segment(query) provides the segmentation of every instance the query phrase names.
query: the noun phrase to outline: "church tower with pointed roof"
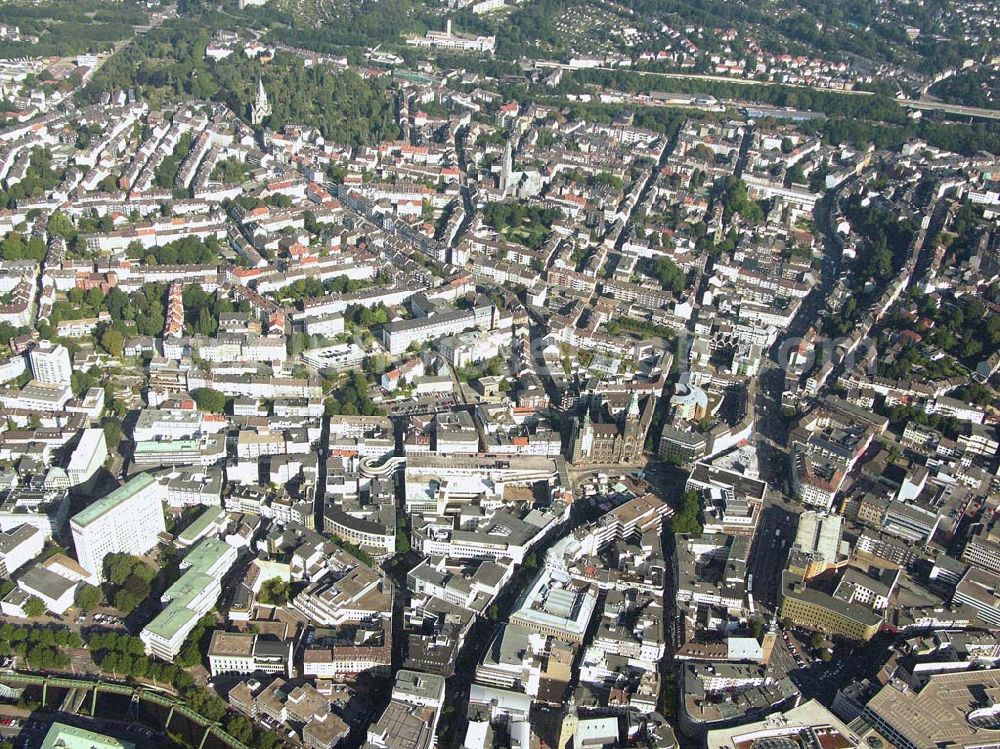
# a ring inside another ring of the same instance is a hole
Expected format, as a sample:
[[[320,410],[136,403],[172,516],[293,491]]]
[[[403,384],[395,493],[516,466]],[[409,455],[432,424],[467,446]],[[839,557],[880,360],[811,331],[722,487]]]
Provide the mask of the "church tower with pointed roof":
[[[624,463],[632,463],[637,461],[641,458],[644,447],[644,442],[648,424],[644,425],[639,405],[638,393],[634,390],[631,395],[622,430],[622,448],[620,460]]]
[[[512,148],[511,142],[508,140],[505,147],[504,155],[502,160],[498,186],[502,197],[506,197],[512,186],[513,163]]]
[[[580,416],[574,416],[570,423],[569,444],[569,461],[575,465],[632,465],[642,461],[646,438],[656,406],[656,395],[651,393],[641,400],[638,391],[614,393],[610,403],[604,400],[604,393],[593,393],[585,398],[585,408]]]
[[[271,106],[267,94],[260,77],[258,77],[258,88],[256,97],[251,109],[251,121],[254,126],[260,126],[266,118],[272,114]]]

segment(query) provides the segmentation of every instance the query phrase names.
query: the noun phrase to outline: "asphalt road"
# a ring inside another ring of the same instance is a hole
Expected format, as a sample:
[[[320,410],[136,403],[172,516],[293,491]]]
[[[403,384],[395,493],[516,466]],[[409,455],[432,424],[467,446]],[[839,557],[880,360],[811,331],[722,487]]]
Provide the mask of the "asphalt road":
[[[891,636],[879,634],[866,644],[835,642],[833,659],[828,662],[818,661],[808,655],[807,638],[806,633],[797,632],[789,634],[804,663],[800,668],[782,640],[775,649],[772,661],[776,667],[784,670],[806,699],[816,699],[828,707],[832,704],[838,690],[845,685],[867,678],[874,680],[878,671],[885,662],[888,650],[893,640]]]
[[[777,612],[781,574],[786,562],[796,529],[798,508],[785,504],[782,500],[765,504],[758,526],[758,530],[751,548],[748,570],[753,579],[751,590],[758,613],[768,618]]]
[[[785,341],[803,334],[816,320],[839,272],[840,248],[833,234],[832,215],[839,195],[853,180],[849,180],[837,189],[828,193],[816,210],[817,226],[823,234],[825,255],[821,275],[821,281],[803,301],[797,314],[787,330],[775,342],[762,366],[758,379],[759,386],[754,405],[755,413],[754,435],[760,472],[770,489],[748,561],[749,572],[753,575],[752,591],[755,601],[765,613],[773,614],[779,604],[780,575],[793,539],[801,506],[788,499],[791,490],[789,457],[785,448],[787,441],[787,427],[781,415],[781,397],[784,390],[784,371],[781,367],[778,356]]]

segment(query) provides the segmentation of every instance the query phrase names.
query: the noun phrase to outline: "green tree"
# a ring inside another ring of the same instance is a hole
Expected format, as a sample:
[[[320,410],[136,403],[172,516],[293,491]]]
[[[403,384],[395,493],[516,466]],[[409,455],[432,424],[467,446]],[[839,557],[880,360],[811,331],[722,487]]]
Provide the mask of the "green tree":
[[[547,237],[552,224],[562,217],[562,212],[558,209],[518,203],[493,202],[487,204],[483,213],[483,221],[509,240],[518,242],[532,249],[540,249]]]
[[[104,577],[112,584],[118,586],[123,585],[125,581],[137,566],[143,563],[138,558],[124,553],[112,553],[105,556],[103,562]]]
[[[319,129],[328,141],[356,145],[398,139],[400,131],[394,120],[394,109],[387,82],[365,79],[353,71],[336,71],[327,66],[306,67],[300,57],[279,51],[263,69],[258,61],[235,55],[216,63],[206,61],[204,51],[211,38],[211,29],[199,19],[181,18],[165,23],[140,36],[101,66],[80,96],[86,101],[95,102],[108,90],[134,88],[155,109],[178,99],[212,99],[225,102],[237,113],[246,116],[256,93],[256,77],[261,74],[273,109],[267,124],[277,131],[292,122]],[[366,13],[371,34],[382,42],[388,40],[384,29],[391,29],[393,39],[414,25],[406,0],[381,0],[378,14]],[[359,21],[355,18],[343,26],[352,28],[345,34],[331,26],[322,31],[285,28],[284,41],[295,46],[340,44],[350,37],[357,44]],[[179,164],[188,151],[178,148],[157,172],[157,184],[172,188]],[[185,7],[201,5],[187,0],[179,5],[182,15]],[[310,38],[318,34],[325,39]]]
[[[276,577],[264,581],[257,595],[257,601],[266,605],[282,605],[288,601],[290,591],[288,582]]]
[[[251,745],[254,733],[253,724],[245,717],[241,715],[235,715],[230,718],[226,726],[226,731],[237,740],[246,745]]]
[[[695,534],[701,533],[702,527],[700,520],[701,506],[698,493],[694,491],[688,491],[683,495],[681,508],[671,517],[669,522],[672,533]]]
[[[207,615],[201,619],[185,640],[175,661],[178,665],[188,668],[196,666],[202,661],[203,653],[207,650],[209,633],[215,625],[215,615]]]
[[[107,419],[102,426],[104,432],[108,450],[113,453],[118,449],[123,437],[121,422],[116,419]]]
[[[61,211],[57,210],[52,213],[49,217],[47,225],[47,229],[50,234],[56,234],[67,239],[75,237],[76,231],[70,219]]]
[[[213,318],[210,310],[206,307],[202,307],[199,312],[198,320],[195,328],[196,332],[205,335],[211,335],[217,328],[217,323]]]
[[[122,586],[115,591],[114,598],[114,604],[117,609],[126,615],[130,613],[143,601],[150,595],[150,584],[137,575],[133,574],[127,578]]]
[[[0,340],[4,345],[9,344],[10,340],[18,334],[17,329],[8,322],[4,321],[0,323]]]
[[[326,415],[382,415],[382,410],[371,400],[369,384],[362,373],[357,370],[352,370],[341,381],[338,387],[333,390],[325,404]]]
[[[87,612],[92,610],[100,605],[103,596],[100,588],[90,584],[84,583],[78,587],[75,596],[75,603],[82,611]]]
[[[23,605],[24,614],[30,618],[35,618],[44,615],[46,612],[46,606],[39,598],[32,596]]]
[[[130,302],[129,295],[117,287],[112,287],[104,297],[102,302],[114,321],[121,322],[125,320],[125,313],[129,306]]]
[[[225,395],[218,391],[208,388],[199,388],[192,391],[191,395],[200,410],[211,413],[216,413],[220,414],[224,412],[227,400]]]
[[[111,355],[117,358],[121,358],[123,354],[124,342],[124,337],[121,332],[114,328],[109,326],[102,333],[100,339],[101,346]]]
[[[727,222],[735,213],[752,224],[759,224],[764,218],[764,214],[760,205],[749,198],[746,183],[741,179],[730,176],[723,182],[721,195],[719,197],[724,210],[724,218]]]
[[[683,290],[686,284],[686,274],[674,263],[672,259],[666,256],[659,256],[650,263],[649,268],[649,274],[660,282],[662,288],[667,291],[672,291],[675,295],[679,295]]]

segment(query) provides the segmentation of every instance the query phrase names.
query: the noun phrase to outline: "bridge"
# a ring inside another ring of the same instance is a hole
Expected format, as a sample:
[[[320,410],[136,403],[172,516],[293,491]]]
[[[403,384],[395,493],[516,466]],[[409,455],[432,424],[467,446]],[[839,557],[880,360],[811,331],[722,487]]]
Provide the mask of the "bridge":
[[[139,684],[133,685],[120,682],[10,672],[0,674],[0,681],[11,686],[31,687],[42,687],[42,705],[46,705],[49,688],[70,690],[62,704],[66,706],[79,708],[89,692],[90,698],[90,714],[95,716],[99,692],[113,694],[151,703],[169,710],[162,730],[166,732],[175,714],[179,714],[205,730],[197,749],[203,749],[209,736],[213,735],[232,749],[251,749],[223,729],[220,724],[212,721],[192,709],[177,697],[170,694],[165,688]]]

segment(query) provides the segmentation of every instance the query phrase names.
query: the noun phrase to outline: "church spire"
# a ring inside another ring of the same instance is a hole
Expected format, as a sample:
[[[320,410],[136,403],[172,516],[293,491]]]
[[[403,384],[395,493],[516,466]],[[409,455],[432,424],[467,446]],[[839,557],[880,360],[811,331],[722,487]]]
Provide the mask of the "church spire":
[[[513,170],[512,149],[511,142],[508,140],[505,147],[505,151],[501,167],[500,184],[500,191],[502,196],[506,197],[510,187],[510,182]]]
[[[265,119],[271,115],[272,111],[266,91],[263,85],[262,78],[258,75],[258,84],[256,97],[251,109],[251,121],[253,125],[258,126],[262,124]]]

